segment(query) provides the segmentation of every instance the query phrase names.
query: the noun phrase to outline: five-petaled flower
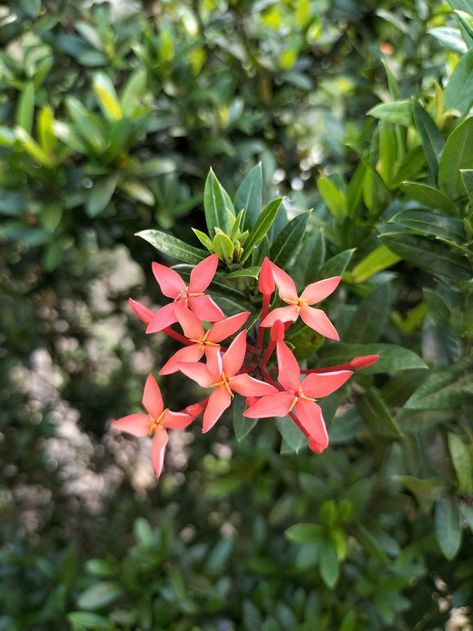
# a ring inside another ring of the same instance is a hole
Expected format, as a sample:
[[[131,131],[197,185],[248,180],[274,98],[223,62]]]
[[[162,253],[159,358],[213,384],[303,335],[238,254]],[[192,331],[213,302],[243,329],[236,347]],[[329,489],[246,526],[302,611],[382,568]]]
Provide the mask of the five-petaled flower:
[[[294,282],[290,276],[280,268],[271,263],[273,279],[278,288],[279,296],[289,306],[276,308],[267,315],[261,323],[261,327],[272,327],[278,320],[282,322],[294,322],[300,316],[306,325],[325,337],[339,341],[339,335],[327,316],[321,309],[316,309],[311,306],[325,299],[335,291],[341,280],[341,276],[337,276],[316,282],[308,285],[299,296]]]
[[[163,466],[165,448],[168,441],[167,429],[184,430],[196,417],[186,412],[175,412],[165,409],[160,389],[154,377],[150,374],[147,379],[144,390],[142,401],[143,406],[147,412],[129,415],[113,422],[112,426],[119,430],[124,431],[136,437],[153,436],[151,450],[151,457],[154,470],[157,477],[161,474]]]
[[[332,393],[343,385],[353,375],[352,371],[344,370],[328,373],[310,374],[300,383],[301,372],[296,358],[283,341],[279,339],[277,343],[278,375],[278,380],[282,387],[281,391],[269,396],[264,396],[252,405],[242,415],[246,417],[253,418],[284,417],[294,411],[303,430],[309,439],[310,446],[314,451],[321,452],[328,446],[328,435],[320,406],[316,403],[316,399],[324,397]]]
[[[181,363],[178,368],[184,373],[203,387],[213,387],[214,389],[208,400],[203,419],[203,433],[209,431],[219,419],[223,413],[231,404],[235,392],[245,397],[270,395],[277,392],[275,387],[267,383],[254,378],[246,373],[239,373],[245,359],[246,347],[246,331],[242,331],[234,340],[222,357],[218,348],[208,352],[206,365],[199,363]]]
[[[223,312],[210,296],[204,293],[215,275],[218,263],[218,256],[213,254],[202,261],[194,267],[190,275],[189,285],[187,286],[181,276],[175,271],[161,264],[154,262],[152,266],[152,270],[163,294],[167,297],[173,299],[172,303],[164,306],[154,314],[147,328],[147,333],[159,332],[173,324],[177,321],[174,305],[181,303],[188,307],[199,319],[212,322],[225,318]]]

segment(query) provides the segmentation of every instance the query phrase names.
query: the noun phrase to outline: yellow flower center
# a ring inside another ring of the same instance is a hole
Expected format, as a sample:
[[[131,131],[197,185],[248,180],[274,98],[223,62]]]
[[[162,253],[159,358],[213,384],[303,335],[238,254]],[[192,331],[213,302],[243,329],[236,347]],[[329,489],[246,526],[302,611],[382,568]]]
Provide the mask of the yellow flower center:
[[[229,381],[225,374],[222,372],[220,376],[221,377],[220,381],[216,382],[211,385],[211,387],[218,387],[223,386],[231,397],[234,398],[234,394],[233,393],[230,386]]]
[[[208,337],[211,329],[209,329],[204,335],[201,339],[191,339],[190,341],[194,343],[194,344],[198,344],[202,346],[211,346],[218,347],[219,345],[220,344],[208,341]]]
[[[287,304],[294,305],[298,307],[299,309],[306,306],[308,304],[306,300],[301,298],[297,298],[299,299],[294,299],[284,300]]]
[[[161,424],[165,414],[168,410],[166,409],[158,416],[160,417],[154,417],[153,415],[149,414],[150,425],[148,435],[152,436],[159,427]]]

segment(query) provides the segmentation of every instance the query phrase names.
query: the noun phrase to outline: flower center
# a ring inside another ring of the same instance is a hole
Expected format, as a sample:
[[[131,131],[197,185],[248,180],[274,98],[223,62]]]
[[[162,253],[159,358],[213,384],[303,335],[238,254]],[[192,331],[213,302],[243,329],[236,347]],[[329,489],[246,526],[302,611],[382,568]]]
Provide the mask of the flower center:
[[[209,329],[204,335],[201,339],[191,339],[190,341],[194,343],[194,344],[198,344],[204,346],[209,346],[218,347],[219,345],[220,344],[208,341],[208,337],[210,333],[211,329]]]
[[[298,307],[299,309],[306,306],[308,304],[306,300],[301,298],[296,298],[298,299],[294,299],[284,300],[287,304],[294,305]]]
[[[212,387],[218,387],[223,386],[229,395],[234,399],[234,395],[232,391],[230,386],[229,381],[225,374],[222,372],[220,376],[221,377],[220,381],[216,382],[212,384]]]
[[[182,300],[183,300],[188,308],[189,305],[189,298],[193,297],[197,297],[205,294],[202,292],[189,292],[189,287],[186,286],[184,289],[180,290],[174,301],[175,302]]]
[[[164,416],[167,411],[167,409],[166,409],[157,417],[152,416],[154,415],[149,414],[150,425],[148,435],[152,436],[159,427],[161,424]]]
[[[309,397],[303,393],[301,386],[298,391],[293,393],[295,394],[294,398],[289,408],[290,413],[297,403],[299,399],[302,399],[307,401],[314,402],[316,401],[316,399]]]

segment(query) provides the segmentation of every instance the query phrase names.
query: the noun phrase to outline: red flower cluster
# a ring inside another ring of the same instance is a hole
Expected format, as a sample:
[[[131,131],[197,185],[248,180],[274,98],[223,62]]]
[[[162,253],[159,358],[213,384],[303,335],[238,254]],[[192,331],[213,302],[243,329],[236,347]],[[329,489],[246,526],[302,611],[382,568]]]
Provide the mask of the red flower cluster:
[[[288,328],[300,317],[306,325],[327,338],[339,340],[338,333],[324,312],[311,306],[323,300],[335,291],[341,279],[337,276],[308,285],[299,297],[295,284],[288,274],[266,258],[259,271],[258,284],[262,297],[262,308],[256,344],[251,346],[246,340],[247,330],[240,331],[227,348],[222,342],[236,333],[244,325],[250,314],[247,310],[228,318],[206,292],[217,270],[218,258],[214,253],[193,268],[188,286],[177,272],[157,263],[153,263],[153,272],[163,294],[173,300],[155,313],[130,298],[130,306],[138,317],[147,324],[147,333],[163,332],[184,344],[162,367],[158,374],[165,375],[180,371],[205,388],[212,388],[211,395],[177,413],[165,408],[158,384],[152,375],[148,376],[142,402],[148,414],[134,414],[112,422],[113,427],[137,436],[152,435],[152,463],[158,478],[163,468],[164,452],[168,440],[167,429],[183,430],[203,412],[203,432],[209,431],[231,404],[235,394],[245,397],[248,406],[243,416],[250,418],[290,417],[307,437],[310,449],[320,454],[328,445],[329,441],[321,409],[315,400],[332,393],[343,385],[357,369],[365,368],[378,360],[378,355],[359,357],[345,364],[319,369],[301,370],[294,355],[283,340]],[[270,310],[270,303],[276,288],[280,299],[288,305]],[[271,375],[272,369],[268,364],[275,350],[277,358],[278,370],[277,380]],[[270,328],[269,340],[264,344],[264,328]],[[170,327],[176,322],[181,326],[182,335]],[[308,374],[301,383],[301,373]],[[205,329],[203,322],[212,323]]]

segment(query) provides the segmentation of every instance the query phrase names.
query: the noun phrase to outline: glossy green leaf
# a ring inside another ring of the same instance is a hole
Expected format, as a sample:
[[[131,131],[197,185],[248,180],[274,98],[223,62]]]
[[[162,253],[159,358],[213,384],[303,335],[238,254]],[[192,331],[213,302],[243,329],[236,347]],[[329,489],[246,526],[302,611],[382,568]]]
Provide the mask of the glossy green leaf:
[[[271,247],[269,259],[274,263],[282,268],[286,267],[297,252],[304,234],[310,213],[306,212],[297,216],[288,223],[279,234]]]
[[[230,238],[225,234],[221,232],[218,232],[213,239],[212,243],[213,245],[214,251],[218,254],[220,259],[225,261],[231,263],[233,259],[233,251],[234,247],[232,242]]]
[[[454,109],[459,111],[462,118],[467,114],[473,103],[473,51],[470,51],[462,56],[452,75],[450,77],[444,93],[445,101],[445,107],[448,109]]]
[[[473,494],[473,470],[472,457],[469,448],[458,434],[448,433],[448,445],[451,459],[457,478],[458,484],[458,488],[461,493],[469,494]]]
[[[77,131],[84,143],[91,146],[95,151],[100,152],[104,151],[106,147],[106,143],[100,127],[95,118],[83,106],[79,100],[74,97],[68,97],[66,100],[67,109]]]
[[[384,549],[374,535],[362,524],[358,522],[355,528],[355,537],[363,548],[367,551],[369,555],[375,558],[382,563],[385,564],[389,563],[389,558]]]
[[[244,226],[247,228],[254,226],[260,214],[262,206],[262,165],[258,162],[246,175],[240,184],[235,195],[234,202],[235,211],[245,210],[245,217]]]
[[[21,128],[30,135],[32,131],[35,102],[35,91],[33,82],[28,82],[24,88],[19,99],[16,114],[16,125]]]
[[[114,121],[120,120],[122,118],[123,114],[115,89],[111,80],[104,72],[98,72],[94,77],[93,88],[98,97],[99,104],[104,114],[109,120]]]
[[[114,175],[112,176],[106,177],[95,183],[90,192],[87,202],[86,211],[89,216],[94,217],[101,213],[108,205],[115,191],[118,181],[118,175]]]
[[[388,222],[402,225],[409,229],[409,231],[422,236],[433,237],[437,237],[444,241],[461,244],[466,241],[466,237],[464,229],[463,221],[435,213],[419,210],[403,210],[392,217]]]
[[[355,252],[355,249],[351,249],[340,252],[326,261],[319,271],[318,275],[320,279],[329,278],[333,276],[340,275],[344,273],[352,258]]]
[[[227,274],[226,273],[226,278],[252,278],[257,279],[260,270],[260,266],[252,266],[244,269],[236,270]]]
[[[145,68],[139,68],[132,73],[124,87],[120,99],[120,106],[124,116],[133,116],[145,94],[147,79],[147,74]]]
[[[128,195],[134,199],[148,206],[155,206],[155,199],[153,194],[151,190],[147,187],[137,180],[121,180],[118,185],[120,189],[124,191]]]
[[[442,552],[449,561],[454,558],[458,552],[461,544],[461,520],[459,511],[456,503],[453,498],[447,497],[437,501],[435,509],[435,532],[437,541]]]
[[[110,631],[112,627],[106,617],[90,612],[74,612],[67,614],[67,620],[72,626],[72,631],[87,631],[91,630],[106,631]]]
[[[382,334],[387,323],[390,312],[391,296],[390,284],[384,283],[376,288],[361,301],[353,315],[349,320],[345,327],[345,333],[342,337],[345,342],[376,342]]]
[[[82,609],[97,609],[105,606],[116,600],[121,595],[122,591],[120,587],[117,583],[106,581],[97,583],[83,592],[81,594],[78,599],[78,606]]]
[[[435,184],[437,182],[438,164],[439,158],[444,146],[444,141],[439,129],[427,111],[422,107],[418,101],[414,99],[412,102],[412,107],[414,123],[419,134],[427,163],[429,167],[429,171],[431,182]]]
[[[215,233],[215,228],[219,228],[224,232],[230,234],[231,226],[229,220],[229,215],[234,217],[233,208],[227,194],[221,185],[212,169],[211,168],[206,180],[204,192],[204,206],[206,222],[209,235],[212,239]]]
[[[467,47],[461,35],[461,31],[459,29],[451,27],[434,27],[429,30],[428,34],[435,38],[441,45],[447,49],[460,54],[463,55],[467,52]]]
[[[208,235],[198,229],[192,228],[193,231],[196,236],[204,247],[206,247],[209,252],[212,253],[214,252],[214,248],[212,240],[208,237]]]
[[[17,127],[15,130],[15,134],[17,139],[28,154],[42,166],[51,169],[55,167],[55,162],[54,158],[44,152],[44,151],[28,133],[26,130],[21,127]]]
[[[382,398],[378,390],[374,388],[371,388],[361,396],[356,402],[357,408],[360,414],[364,419],[374,434],[381,437],[394,439],[402,437],[402,433],[397,425],[395,420],[391,415],[388,408]]]
[[[321,525],[309,523],[299,523],[288,528],[285,533],[286,537],[291,541],[298,544],[304,544],[316,542],[320,539],[324,531]]]
[[[244,397],[236,397],[233,402],[232,406],[233,420],[233,427],[236,439],[240,442],[242,440],[249,434],[256,425],[258,419],[252,419],[241,416],[247,407]]]
[[[463,361],[447,368],[432,372],[422,384],[406,402],[405,407],[410,409],[425,410],[444,410],[457,409],[463,399],[473,396],[473,369],[470,361],[463,360]]]
[[[471,203],[473,199],[473,169],[461,169],[460,171],[463,183],[468,195]]]
[[[374,250],[355,266],[348,278],[351,282],[360,283],[364,282],[372,276],[394,265],[401,260],[399,256],[390,250],[385,245],[381,245]]]
[[[453,216],[458,216],[458,207],[453,201],[439,190],[425,184],[406,181],[402,183],[401,188],[403,192],[408,198],[416,201],[420,204],[434,210],[442,211]]]
[[[326,537],[322,541],[320,549],[320,554],[319,567],[322,580],[329,589],[333,589],[338,582],[340,570],[340,564],[336,548],[330,538]]]
[[[362,374],[367,375],[388,372],[396,372],[402,370],[410,370],[423,369],[427,368],[426,363],[414,352],[406,348],[392,344],[376,343],[369,344],[351,343],[346,343],[341,342],[334,344],[327,344],[322,347],[319,352],[320,362],[321,366],[335,365],[350,361],[353,357],[372,354],[380,354],[380,359],[372,366],[363,370]]]
[[[317,181],[317,188],[325,203],[335,219],[340,220],[344,218],[347,213],[345,193],[339,189],[333,181],[326,177],[320,176]]]
[[[408,127],[411,124],[412,116],[411,104],[409,100],[403,100],[387,103],[382,103],[370,109],[367,114],[380,120]]]
[[[281,453],[299,453],[300,450],[307,445],[307,440],[304,434],[296,425],[293,420],[288,417],[276,419],[276,425],[282,437],[283,441],[281,447]]]
[[[439,165],[438,180],[440,189],[448,196],[455,200],[465,193],[460,171],[460,169],[469,169],[473,164],[473,116],[466,119],[459,125],[455,128],[448,138],[439,160]],[[470,80],[470,86],[473,84]]]
[[[56,148],[57,142],[54,130],[54,118],[52,110],[48,105],[40,109],[37,120],[39,143],[44,152],[49,155],[53,155]]]
[[[198,263],[208,255],[205,251],[191,246],[171,235],[157,230],[146,230],[135,234],[148,242],[155,248],[164,254],[169,256],[177,260],[186,262],[194,265]]]
[[[249,257],[254,249],[263,239],[270,229],[276,217],[282,202],[282,198],[277,198],[269,203],[263,210],[259,216],[254,226],[250,231],[248,238],[245,243],[243,256],[240,262],[244,263]]]

